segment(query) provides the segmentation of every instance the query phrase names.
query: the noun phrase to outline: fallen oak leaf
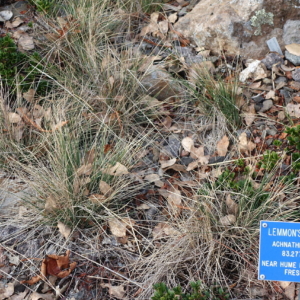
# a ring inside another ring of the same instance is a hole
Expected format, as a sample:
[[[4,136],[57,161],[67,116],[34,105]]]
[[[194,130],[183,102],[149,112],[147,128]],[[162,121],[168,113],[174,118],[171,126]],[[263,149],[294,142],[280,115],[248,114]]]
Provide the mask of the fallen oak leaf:
[[[29,280],[25,280],[20,282],[23,284],[27,284],[32,285],[36,283],[41,280],[44,280],[46,278],[47,272],[47,268],[46,261],[47,260],[43,259],[41,267],[41,271],[40,273],[42,274],[33,277]]]
[[[76,262],[71,263],[69,262],[70,250],[66,250],[66,255],[62,256],[56,255],[47,255],[46,258],[47,275],[52,275],[56,276],[60,278],[63,278],[69,275],[75,268],[77,264]],[[69,268],[69,269],[64,271],[65,268]]]
[[[70,236],[71,232],[71,228],[70,228],[66,225],[60,221],[59,220],[57,226],[59,230],[59,231],[65,238],[66,239]]]
[[[49,275],[53,275],[60,278],[63,278],[69,275],[75,268],[77,264],[76,262],[71,263],[69,262],[70,250],[67,250],[65,255],[64,256],[54,255],[46,255],[46,257],[42,262],[40,275],[35,276],[31,279],[26,281],[21,281],[22,284],[26,283],[31,285],[41,280],[45,280],[46,276]],[[63,269],[68,269],[69,270],[65,270]]]
[[[108,222],[109,227],[113,235],[114,235],[117,237],[125,237],[126,235],[127,227],[132,227],[135,223],[135,221],[129,218],[117,219],[119,218],[110,218]]]
[[[163,169],[171,166],[175,164],[176,160],[176,158],[172,158],[174,159],[166,160],[161,160],[159,161],[161,165],[162,170]]]
[[[111,194],[112,190],[111,186],[104,181],[101,180],[99,184],[99,188],[100,192],[107,196],[107,195]]]
[[[19,114],[11,112],[9,112],[8,115],[8,121],[12,124],[18,123],[22,121],[22,119]]]
[[[54,300],[55,298],[56,297],[52,294],[43,294],[35,292],[34,291],[31,295],[31,296],[30,300],[37,300],[41,299],[48,300]]]
[[[182,146],[184,149],[185,150],[189,152],[191,152],[191,148],[194,146],[194,142],[192,138],[188,137],[185,137],[181,142]]]
[[[129,174],[128,170],[125,166],[118,162],[115,164],[116,165],[109,168],[105,169],[102,170],[102,172],[109,175],[118,176]]]
[[[225,135],[224,135],[221,140],[217,143],[217,152],[219,156],[226,156],[228,149],[229,144],[229,140],[227,136]]]
[[[201,146],[197,148],[193,146],[191,146],[190,152],[191,152],[190,156],[194,159],[199,159],[203,157],[204,157],[204,148],[205,147]]]
[[[239,142],[238,147],[241,153],[246,153],[248,155],[253,150],[256,148],[256,144],[250,141],[248,141],[247,136],[247,135],[244,131],[239,137]]]
[[[86,175],[91,175],[93,167],[93,166],[90,162],[89,164],[83,165],[76,170],[76,174],[77,176]]]
[[[110,297],[111,296],[112,296],[118,299],[121,299],[124,300],[129,298],[125,297],[124,299],[125,291],[124,287],[123,285],[117,286],[112,286],[111,284],[107,283],[103,283],[102,282],[101,287],[106,288],[106,286],[109,290]]]

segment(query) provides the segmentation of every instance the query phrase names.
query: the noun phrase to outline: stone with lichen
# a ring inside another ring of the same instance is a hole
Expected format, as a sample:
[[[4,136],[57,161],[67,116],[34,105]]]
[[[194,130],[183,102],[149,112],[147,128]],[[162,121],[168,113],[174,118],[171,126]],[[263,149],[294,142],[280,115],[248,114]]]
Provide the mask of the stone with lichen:
[[[273,13],[268,12],[268,13],[264,10],[266,9],[262,9],[258,11],[257,11],[253,17],[250,20],[252,26],[257,28],[254,33],[254,35],[260,35],[261,33],[261,25],[266,24],[273,25],[273,17],[274,17]]]

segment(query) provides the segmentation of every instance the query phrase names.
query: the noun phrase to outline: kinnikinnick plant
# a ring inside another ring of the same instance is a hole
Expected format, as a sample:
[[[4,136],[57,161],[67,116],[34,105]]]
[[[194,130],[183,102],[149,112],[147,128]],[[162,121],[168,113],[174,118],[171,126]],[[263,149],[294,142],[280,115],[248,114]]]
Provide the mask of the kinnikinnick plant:
[[[211,300],[209,299],[216,300],[224,300],[229,299],[229,295],[226,289],[222,289],[222,288],[217,286],[213,286],[210,288],[204,288],[200,280],[195,282],[190,282],[191,292],[185,294],[180,286],[170,289],[167,287],[165,283],[158,283],[154,285],[155,292],[151,299],[154,300]]]

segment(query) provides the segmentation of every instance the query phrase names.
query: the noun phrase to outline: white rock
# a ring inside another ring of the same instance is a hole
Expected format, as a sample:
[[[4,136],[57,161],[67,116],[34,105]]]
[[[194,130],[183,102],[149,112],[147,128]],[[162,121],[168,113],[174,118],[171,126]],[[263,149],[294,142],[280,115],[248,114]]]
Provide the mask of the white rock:
[[[253,62],[249,63],[248,67],[241,72],[239,76],[239,79],[242,83],[251,78],[255,81],[264,78],[268,76],[267,73],[265,65],[259,60],[254,60]]]
[[[11,19],[13,15],[12,11],[8,10],[3,10],[5,11],[0,11],[0,22],[4,22],[9,20]]]

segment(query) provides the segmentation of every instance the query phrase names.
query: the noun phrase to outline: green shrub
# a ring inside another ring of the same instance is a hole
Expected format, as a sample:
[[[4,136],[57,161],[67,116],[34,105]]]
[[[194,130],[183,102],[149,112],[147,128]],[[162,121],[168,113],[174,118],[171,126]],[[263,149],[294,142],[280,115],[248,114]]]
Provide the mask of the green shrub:
[[[262,159],[258,162],[258,167],[261,168],[265,169],[268,172],[272,170],[278,163],[280,160],[280,158],[277,152],[273,151],[267,150],[263,155]]]
[[[213,286],[208,289],[204,289],[201,282],[202,281],[190,282],[191,289],[191,293],[183,293],[182,289],[180,286],[170,289],[163,283],[158,283],[154,285],[155,293],[151,299],[154,300],[206,300],[210,299],[215,300],[222,300],[229,299],[229,294],[223,289],[217,286]]]
[[[17,46],[12,38],[8,35],[0,38],[0,75],[2,80],[9,89],[11,93],[15,93],[17,78],[20,85],[20,89],[22,92],[26,91],[31,87],[36,89],[38,93],[45,94],[49,86],[48,81],[42,79],[40,70],[39,69],[39,64],[41,60],[40,56],[37,52],[27,55],[18,51]]]

